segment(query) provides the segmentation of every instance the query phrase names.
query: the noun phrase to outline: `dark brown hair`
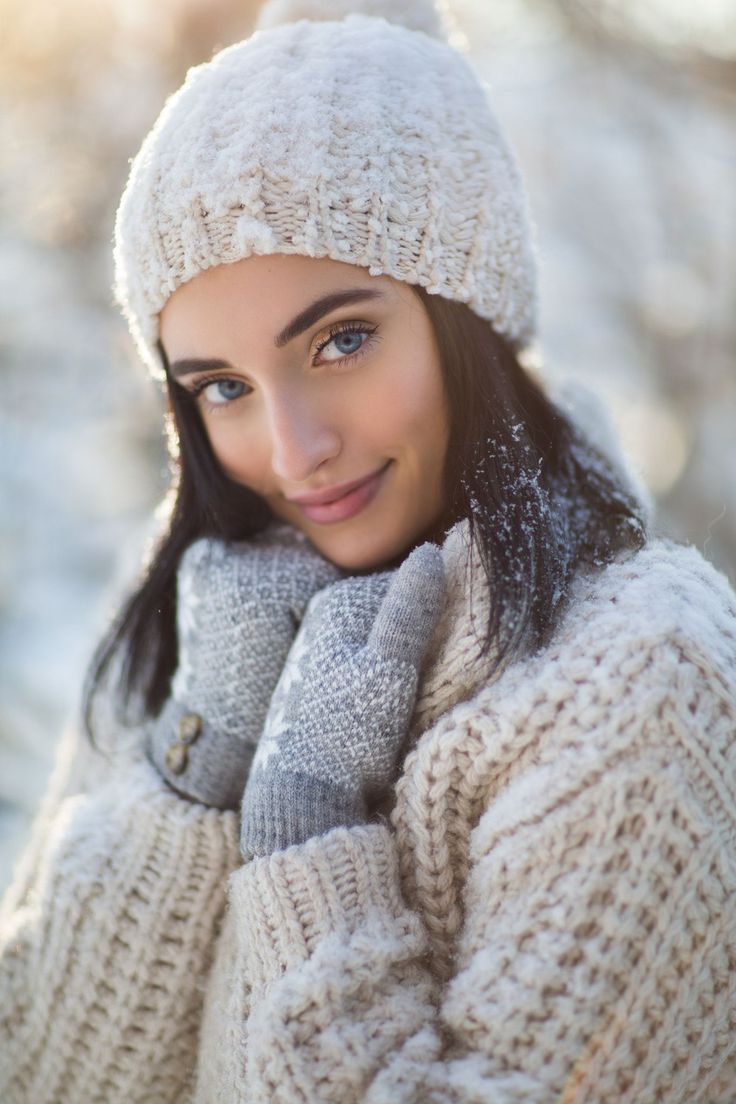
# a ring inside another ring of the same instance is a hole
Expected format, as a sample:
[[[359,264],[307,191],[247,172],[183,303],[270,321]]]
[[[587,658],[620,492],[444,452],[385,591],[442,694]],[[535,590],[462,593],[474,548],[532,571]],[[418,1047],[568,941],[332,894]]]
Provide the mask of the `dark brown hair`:
[[[482,651],[495,650],[494,663],[501,664],[521,648],[539,648],[552,634],[575,570],[582,564],[603,565],[620,550],[638,548],[645,542],[644,524],[635,498],[620,482],[613,467],[549,398],[521,364],[512,346],[467,306],[413,287],[428,312],[440,356],[451,427],[444,473],[445,528],[467,516],[471,538],[479,552],[491,598]],[[142,569],[135,588],[123,604],[92,655],[82,695],[82,719],[88,735],[94,740],[92,717],[94,699],[107,673],[116,670],[112,689],[118,718],[128,725],[156,715],[168,696],[177,658],[175,606],[177,566],[185,547],[202,535],[244,540],[263,529],[273,515],[263,499],[224,475],[211,449],[197,403],[169,374],[164,348],[159,346],[168,386],[167,434],[173,475],[167,524]],[[138,703],[135,717],[129,709],[134,699]]]

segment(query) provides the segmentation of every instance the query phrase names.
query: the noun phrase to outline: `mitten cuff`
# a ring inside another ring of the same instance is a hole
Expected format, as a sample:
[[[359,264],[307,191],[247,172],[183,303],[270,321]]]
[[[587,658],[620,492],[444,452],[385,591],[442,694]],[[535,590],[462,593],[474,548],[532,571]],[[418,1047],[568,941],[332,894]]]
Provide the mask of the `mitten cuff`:
[[[238,736],[215,729],[208,719],[176,699],[170,697],[149,729],[147,748],[148,757],[171,788],[185,798],[222,810],[238,810],[256,748]]]
[[[364,799],[360,791],[346,789],[331,782],[298,772],[270,772],[264,771],[249,783],[244,801],[241,834],[241,851],[246,860],[256,857],[265,856],[322,835],[335,827],[349,827],[367,822],[368,816]]]

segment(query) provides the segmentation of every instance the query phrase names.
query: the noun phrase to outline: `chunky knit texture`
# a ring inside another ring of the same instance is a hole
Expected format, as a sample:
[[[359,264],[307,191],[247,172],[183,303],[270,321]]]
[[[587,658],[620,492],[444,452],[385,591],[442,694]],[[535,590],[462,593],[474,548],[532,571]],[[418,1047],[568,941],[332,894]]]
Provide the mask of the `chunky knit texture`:
[[[477,649],[485,602],[474,556],[466,577],[467,527],[453,528],[442,549],[448,584],[446,601],[428,652],[391,815],[325,835],[241,866],[236,816],[182,801],[170,793],[134,743],[112,768],[81,747],[58,777],[4,907],[0,953],[0,1097],[4,1104],[331,1104],[733,1104],[736,1094],[736,600],[726,581],[694,550],[656,541],[600,571],[579,574],[560,628],[544,651],[512,663],[492,682]]]
[[[429,292],[467,303],[519,348],[531,343],[536,331],[536,272],[526,192],[513,154],[491,109],[487,92],[464,57],[439,36],[437,16],[428,0],[407,5],[374,2],[345,16],[346,3],[302,3],[263,8],[261,28],[246,40],[221,51],[209,62],[190,70],[182,87],[170,97],[136,157],[118,210],[115,232],[115,291],[140,353],[155,378],[164,378],[156,348],[159,313],[176,288],[211,266],[273,252],[330,258],[425,287]]]

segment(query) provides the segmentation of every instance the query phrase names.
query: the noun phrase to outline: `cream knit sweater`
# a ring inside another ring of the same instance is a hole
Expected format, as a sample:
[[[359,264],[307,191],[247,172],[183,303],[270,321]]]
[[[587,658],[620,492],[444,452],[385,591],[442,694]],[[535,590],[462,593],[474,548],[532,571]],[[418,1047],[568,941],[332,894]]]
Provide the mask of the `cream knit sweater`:
[[[3,909],[0,946],[0,1100],[5,1104],[292,1104],[655,1104],[734,1104],[736,1095],[736,598],[726,582],[695,550],[658,542],[600,571],[580,575],[553,643],[490,680],[472,628],[484,624],[476,562],[465,577],[466,528],[460,524],[442,547],[451,589],[425,668],[404,765],[392,805],[369,825],[342,829],[245,866],[239,863],[237,816],[184,801],[170,792],[142,756],[134,733],[109,764],[68,733],[51,788]]]

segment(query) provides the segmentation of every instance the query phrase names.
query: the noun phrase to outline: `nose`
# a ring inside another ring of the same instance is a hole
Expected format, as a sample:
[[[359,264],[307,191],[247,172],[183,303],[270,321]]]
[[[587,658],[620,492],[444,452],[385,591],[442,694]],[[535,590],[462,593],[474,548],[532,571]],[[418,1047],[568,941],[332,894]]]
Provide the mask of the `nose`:
[[[338,455],[341,448],[341,439],[337,429],[321,410],[313,398],[311,402],[302,394],[290,392],[273,398],[270,403],[271,461],[272,470],[275,476],[286,483],[298,483],[306,480],[327,460]]]

